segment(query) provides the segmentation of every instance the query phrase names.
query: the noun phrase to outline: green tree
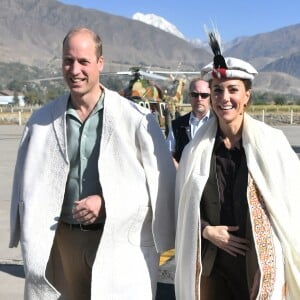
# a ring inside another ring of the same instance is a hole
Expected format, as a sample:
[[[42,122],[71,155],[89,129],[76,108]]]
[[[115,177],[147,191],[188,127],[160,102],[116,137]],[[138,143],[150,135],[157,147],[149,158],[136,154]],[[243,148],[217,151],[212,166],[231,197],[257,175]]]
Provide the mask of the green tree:
[[[12,91],[21,91],[24,85],[24,84],[17,80],[12,80],[7,86],[8,89]]]
[[[18,92],[16,91],[14,91],[13,100],[13,104],[17,106],[19,105],[19,103]]]
[[[281,105],[285,104],[285,99],[284,97],[280,95],[276,95],[274,98],[274,103],[277,105]]]
[[[26,103],[30,105],[35,105],[40,104],[39,95],[40,94],[36,91],[33,90],[31,91],[27,93],[26,92],[25,99]]]

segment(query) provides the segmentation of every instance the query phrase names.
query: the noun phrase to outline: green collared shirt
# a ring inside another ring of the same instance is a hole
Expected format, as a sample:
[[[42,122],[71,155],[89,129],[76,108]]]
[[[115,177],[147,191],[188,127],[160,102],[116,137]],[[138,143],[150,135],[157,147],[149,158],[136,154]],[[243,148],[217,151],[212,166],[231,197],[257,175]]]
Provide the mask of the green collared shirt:
[[[61,217],[63,221],[72,224],[77,223],[72,216],[72,210],[74,201],[82,199],[94,194],[102,195],[102,190],[99,180],[98,165],[102,128],[104,100],[104,93],[102,93],[96,105],[91,113],[83,123],[78,116],[76,111],[71,102],[69,100],[66,114],[67,134],[67,144],[68,156],[70,164],[70,168],[66,185],[64,200]]]

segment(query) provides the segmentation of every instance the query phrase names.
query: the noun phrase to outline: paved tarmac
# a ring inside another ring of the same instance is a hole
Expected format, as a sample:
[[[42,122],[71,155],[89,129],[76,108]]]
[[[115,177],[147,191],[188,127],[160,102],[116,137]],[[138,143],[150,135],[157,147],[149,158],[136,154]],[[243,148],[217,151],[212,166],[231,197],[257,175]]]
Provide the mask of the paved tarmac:
[[[23,129],[23,126],[11,125],[1,125],[0,128],[0,230],[1,234],[0,239],[0,299],[7,300],[19,300],[23,299],[24,278],[24,273],[20,248],[8,249],[9,233],[9,218],[10,202],[12,182],[14,168],[18,146]],[[174,274],[174,259],[172,259],[162,266],[160,272],[159,294],[157,300],[163,300],[174,299],[173,296],[172,282]],[[286,135],[291,145],[300,158],[300,126],[282,126],[280,127]]]

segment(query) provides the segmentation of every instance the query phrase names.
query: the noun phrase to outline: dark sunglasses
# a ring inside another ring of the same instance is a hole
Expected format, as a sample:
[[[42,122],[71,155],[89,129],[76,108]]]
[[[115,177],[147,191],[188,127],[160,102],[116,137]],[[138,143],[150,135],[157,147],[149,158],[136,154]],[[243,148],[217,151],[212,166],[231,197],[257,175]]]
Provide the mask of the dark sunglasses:
[[[209,97],[211,95],[208,93],[202,93],[192,92],[190,93],[191,97],[196,98],[198,98],[200,95],[202,99],[205,99]]]

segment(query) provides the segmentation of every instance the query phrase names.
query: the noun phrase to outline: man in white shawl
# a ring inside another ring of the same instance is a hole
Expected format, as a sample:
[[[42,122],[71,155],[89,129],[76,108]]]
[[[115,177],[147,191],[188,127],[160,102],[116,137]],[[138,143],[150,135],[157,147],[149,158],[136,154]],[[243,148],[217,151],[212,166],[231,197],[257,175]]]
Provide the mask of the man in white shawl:
[[[175,169],[162,132],[150,111],[128,100],[99,84],[99,75],[103,68],[102,43],[100,37],[88,28],[76,28],[68,33],[63,42],[62,66],[64,78],[70,89],[70,93],[52,101],[34,113],[26,125],[20,145],[15,171],[11,209],[11,234],[10,247],[16,247],[20,241],[26,277],[24,298],[32,300],[51,299],[83,300],[136,299],[155,299],[159,262],[159,254],[174,247],[174,201]]]
[[[299,216],[300,206],[300,186],[299,182],[300,168],[299,160],[282,132],[250,117],[245,111],[250,99],[252,82],[257,71],[250,64],[239,59],[221,56],[220,42],[215,32],[209,34],[211,47],[214,53],[214,61],[202,69],[202,77],[210,83],[212,108],[216,114],[199,131],[191,143],[186,146],[178,170],[176,184],[176,206],[177,226],[175,248],[176,265],[175,282],[176,300],[190,300],[194,299],[209,300],[283,299],[290,300],[300,299],[300,220]]]

